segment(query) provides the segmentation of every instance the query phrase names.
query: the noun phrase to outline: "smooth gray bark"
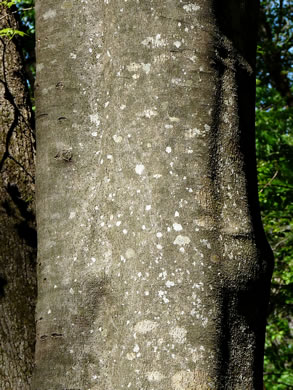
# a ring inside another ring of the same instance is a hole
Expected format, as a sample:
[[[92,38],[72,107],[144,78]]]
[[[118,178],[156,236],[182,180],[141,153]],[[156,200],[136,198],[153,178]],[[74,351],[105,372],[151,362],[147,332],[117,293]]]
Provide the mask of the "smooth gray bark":
[[[34,389],[149,390],[240,389],[262,389],[262,368],[266,310],[272,266],[272,255],[263,233],[258,207],[254,145],[254,68],[257,1],[217,1],[117,0],[77,2],[69,0],[57,3],[37,1],[37,126],[38,130],[37,211],[39,242],[39,294],[37,308],[37,339]]]
[[[34,145],[32,112],[24,73],[20,46],[17,37],[12,38],[3,36],[0,40],[0,186],[0,386],[1,390],[29,390],[34,362],[35,326],[34,320],[36,297],[36,233],[34,207]],[[0,29],[8,28],[20,29],[12,10],[0,5]]]

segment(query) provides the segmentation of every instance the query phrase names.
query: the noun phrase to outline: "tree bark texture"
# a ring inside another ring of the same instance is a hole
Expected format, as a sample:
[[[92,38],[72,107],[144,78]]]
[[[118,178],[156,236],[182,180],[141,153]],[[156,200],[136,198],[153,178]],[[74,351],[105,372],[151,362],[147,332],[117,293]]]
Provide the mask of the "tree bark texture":
[[[254,73],[257,2],[253,1],[113,0],[78,2],[68,0],[57,3],[52,1],[36,3],[37,19],[37,212],[39,243],[39,296],[37,306],[37,338],[34,389],[131,390],[262,389],[262,368],[266,310],[272,269],[272,255],[263,232],[258,208],[254,142]]]
[[[23,72],[23,63],[20,42],[15,38],[1,36],[0,41],[0,124],[1,128],[0,137],[0,388],[4,390],[28,390],[30,387],[34,358],[35,330],[36,274],[36,232],[33,200],[34,196],[34,150],[33,121],[31,107],[28,97],[28,90]],[[0,4],[0,29],[8,28],[19,29],[14,13]]]

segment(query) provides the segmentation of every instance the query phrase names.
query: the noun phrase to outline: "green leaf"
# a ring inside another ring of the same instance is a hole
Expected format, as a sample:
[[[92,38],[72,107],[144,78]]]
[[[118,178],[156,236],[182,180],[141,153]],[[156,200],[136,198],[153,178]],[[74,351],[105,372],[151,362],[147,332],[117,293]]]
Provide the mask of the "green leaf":
[[[0,36],[6,36],[10,38],[12,38],[16,35],[18,35],[22,37],[29,35],[22,31],[10,28],[0,29]]]

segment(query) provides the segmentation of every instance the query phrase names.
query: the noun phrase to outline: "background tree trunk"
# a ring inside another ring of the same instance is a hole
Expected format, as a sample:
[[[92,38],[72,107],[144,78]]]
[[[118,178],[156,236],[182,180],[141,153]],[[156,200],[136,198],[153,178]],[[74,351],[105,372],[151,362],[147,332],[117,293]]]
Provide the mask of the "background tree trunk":
[[[258,208],[254,143],[255,42],[257,2],[228,0],[220,3],[212,0],[195,2],[163,1],[109,0],[102,2],[73,3],[37,2],[37,123],[38,127],[37,210],[39,242],[39,295],[37,307],[37,338],[34,389],[146,389],[150,390],[237,389],[262,389],[262,373],[265,321],[272,265],[272,255],[263,232]]]
[[[33,201],[34,193],[34,152],[33,119],[23,67],[22,54],[17,38],[6,37],[2,36],[0,40],[0,122],[1,129],[0,138],[0,266],[0,387],[4,390],[29,390],[33,366],[35,335],[35,325],[34,316],[36,296],[36,233]],[[0,29],[8,28],[20,29],[13,12],[0,4]]]

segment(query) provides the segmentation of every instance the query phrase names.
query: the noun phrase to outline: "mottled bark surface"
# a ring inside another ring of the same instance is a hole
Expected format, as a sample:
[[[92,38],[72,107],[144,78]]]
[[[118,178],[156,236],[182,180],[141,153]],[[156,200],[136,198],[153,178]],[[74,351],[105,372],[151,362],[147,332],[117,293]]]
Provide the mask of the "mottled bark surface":
[[[39,241],[39,295],[37,309],[37,339],[34,389],[149,390],[242,389],[262,389],[262,369],[265,317],[272,266],[272,255],[264,236],[258,208],[254,148],[254,66],[257,5],[255,1],[223,1],[202,1],[133,0],[69,2],[37,1],[37,120],[38,134],[37,210]]]
[[[34,187],[33,181],[34,171],[34,147],[33,143],[31,106],[28,100],[28,92],[23,71],[23,65],[19,43],[16,38],[0,37],[0,44],[0,388],[4,390],[29,390],[33,366],[35,337],[35,325],[34,316],[36,296],[36,239],[35,220],[33,207]],[[0,5],[0,29],[9,28],[18,29],[15,14]]]

